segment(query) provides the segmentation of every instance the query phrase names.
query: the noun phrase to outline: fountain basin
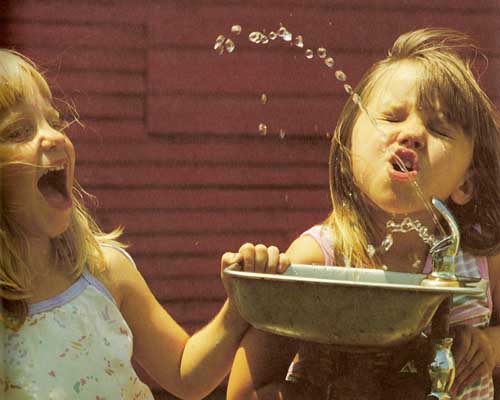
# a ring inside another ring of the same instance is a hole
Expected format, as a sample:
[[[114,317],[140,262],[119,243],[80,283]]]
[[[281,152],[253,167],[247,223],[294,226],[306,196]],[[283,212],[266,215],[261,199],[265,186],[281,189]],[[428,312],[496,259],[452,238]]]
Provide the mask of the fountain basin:
[[[431,287],[419,285],[427,275],[386,271],[375,269],[352,268],[294,264],[282,275],[256,273],[239,271],[239,266],[234,265],[223,270],[227,278],[229,296],[236,305],[242,317],[257,329],[302,340],[341,346],[343,351],[379,351],[385,348],[402,345],[410,341],[425,330],[442,301],[450,295],[478,295],[484,290],[479,287]]]

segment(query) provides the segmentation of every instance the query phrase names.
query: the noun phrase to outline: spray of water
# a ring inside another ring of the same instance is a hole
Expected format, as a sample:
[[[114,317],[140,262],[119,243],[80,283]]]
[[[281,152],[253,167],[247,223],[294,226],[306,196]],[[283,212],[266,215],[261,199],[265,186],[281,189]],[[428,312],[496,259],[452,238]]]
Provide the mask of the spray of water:
[[[347,74],[342,70],[333,68],[336,63],[334,58],[328,55],[327,49],[323,47],[317,47],[316,52],[311,48],[306,47],[304,54],[307,59],[317,58],[323,61],[324,65],[334,71],[334,75],[337,81],[342,84],[345,91],[368,119],[376,131],[380,134],[381,140],[385,139],[386,133],[381,129],[376,120],[367,110],[360,95],[356,93],[351,85],[347,81]],[[399,224],[391,220],[386,223],[388,233],[378,248],[385,252],[389,251],[393,243],[392,233],[397,232],[406,233],[414,230],[424,242],[430,246],[434,245],[437,241],[419,221],[406,217]],[[286,42],[291,43],[296,47],[302,50],[305,46],[304,37],[300,34],[295,36],[282,24],[276,32],[272,31],[267,35],[260,31],[252,31],[248,36],[249,41],[258,45],[264,45],[279,38]],[[416,179],[410,176],[411,182],[419,198],[442,235],[447,235],[429,201],[425,197]],[[231,53],[235,50],[235,42],[220,34],[216,40],[214,48],[221,56],[224,52]],[[409,173],[407,166],[398,156],[394,155],[395,162],[403,172]],[[267,124],[259,123],[259,134],[263,136],[267,135],[268,129]],[[231,32],[237,35],[241,35],[242,29],[240,25],[232,25]],[[377,250],[371,243],[368,247],[368,254],[373,257]],[[264,93],[261,97],[261,103],[265,104],[269,98]],[[280,139],[285,138],[285,131],[280,128]],[[330,138],[332,133],[327,132],[325,137]]]

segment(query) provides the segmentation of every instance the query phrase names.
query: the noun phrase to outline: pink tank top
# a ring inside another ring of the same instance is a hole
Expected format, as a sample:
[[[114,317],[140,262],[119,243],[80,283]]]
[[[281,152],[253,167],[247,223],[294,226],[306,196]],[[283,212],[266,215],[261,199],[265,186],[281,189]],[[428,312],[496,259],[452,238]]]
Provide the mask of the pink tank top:
[[[492,307],[491,291],[488,284],[489,279],[487,257],[475,256],[460,250],[456,258],[456,274],[465,277],[482,277],[484,289],[482,295],[472,296],[454,296],[451,314],[451,325],[470,325],[480,328],[487,327],[490,323]],[[328,226],[317,225],[304,232],[301,236],[310,236],[315,240],[321,249],[324,257],[324,265],[336,266],[333,250],[333,234]],[[493,400],[494,393],[492,375],[482,378],[474,384],[463,389],[455,399],[459,400]],[[304,377],[305,368],[310,369],[307,365],[315,361],[306,359],[301,363],[292,363],[286,380],[296,381]],[[427,257],[422,273],[429,273],[432,267],[431,258]]]

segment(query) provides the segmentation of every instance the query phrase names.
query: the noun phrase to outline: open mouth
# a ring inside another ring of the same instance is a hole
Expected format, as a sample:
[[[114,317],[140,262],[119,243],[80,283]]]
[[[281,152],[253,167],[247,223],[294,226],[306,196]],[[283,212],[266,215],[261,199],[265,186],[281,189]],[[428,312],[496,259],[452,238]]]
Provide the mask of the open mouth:
[[[71,202],[70,196],[67,183],[67,177],[66,164],[58,166],[50,167],[46,168],[42,175],[38,180],[37,185],[40,192],[48,203],[50,205],[57,208],[65,208],[69,206]]]
[[[402,173],[412,172],[416,172],[418,166],[417,161],[417,157],[416,153],[410,150],[397,150],[392,157],[390,162],[393,167],[394,171]]]
[[[392,168],[390,168],[390,175],[394,181],[407,181],[416,178],[418,168],[418,164],[417,155],[414,151],[406,149],[398,149],[391,158],[390,161]]]

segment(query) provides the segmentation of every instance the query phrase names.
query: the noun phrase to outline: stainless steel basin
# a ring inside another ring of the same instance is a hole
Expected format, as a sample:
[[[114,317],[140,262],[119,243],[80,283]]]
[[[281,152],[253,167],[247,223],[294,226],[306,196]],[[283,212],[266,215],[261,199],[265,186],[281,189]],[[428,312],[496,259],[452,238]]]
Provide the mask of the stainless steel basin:
[[[344,351],[376,351],[382,348],[404,344],[419,335],[428,325],[441,302],[449,295],[476,295],[481,293],[482,289],[478,287],[427,287],[419,285],[426,275],[383,271],[383,270],[305,265],[291,265],[283,275],[253,273],[238,271],[235,264],[224,271],[228,279],[229,295],[236,305],[242,317],[259,330],[304,340],[341,346]]]

